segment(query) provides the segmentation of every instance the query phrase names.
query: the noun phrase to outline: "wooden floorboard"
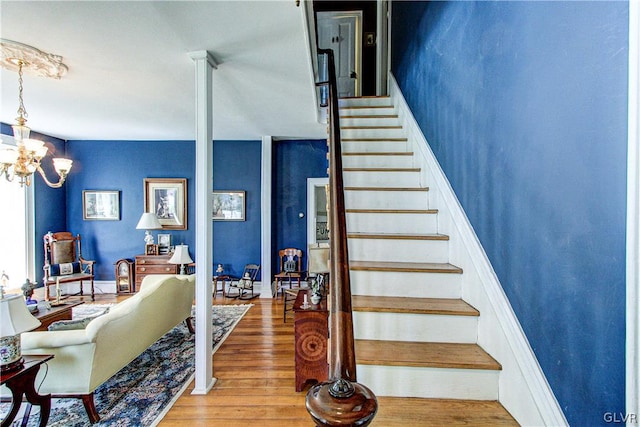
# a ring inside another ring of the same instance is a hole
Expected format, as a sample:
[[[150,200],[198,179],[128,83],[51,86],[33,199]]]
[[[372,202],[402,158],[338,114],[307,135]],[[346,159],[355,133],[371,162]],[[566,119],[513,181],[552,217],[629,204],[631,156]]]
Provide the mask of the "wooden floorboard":
[[[296,393],[294,387],[294,354],[293,321],[282,322],[282,299],[255,299],[251,301],[254,305],[214,355],[213,372],[217,380],[212,390],[206,395],[192,395],[193,381],[178,399],[158,425],[162,427],[172,427],[188,425],[192,427],[210,426],[241,427],[256,425],[264,427],[314,426],[305,407],[306,390]],[[477,426],[513,426],[518,424],[498,402],[405,398],[378,397],[378,412],[371,426],[377,427],[436,426],[472,425]],[[109,303],[119,301],[125,298],[111,295],[96,295],[96,303]],[[238,304],[237,300],[217,298],[213,304]]]

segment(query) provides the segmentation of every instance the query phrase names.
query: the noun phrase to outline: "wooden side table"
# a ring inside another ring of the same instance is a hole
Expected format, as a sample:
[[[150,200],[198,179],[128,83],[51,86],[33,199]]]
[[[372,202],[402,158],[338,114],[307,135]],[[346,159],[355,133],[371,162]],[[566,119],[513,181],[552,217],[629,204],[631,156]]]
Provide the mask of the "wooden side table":
[[[6,418],[1,422],[1,427],[7,427],[11,425],[20,407],[23,395],[26,396],[28,403],[40,406],[40,411],[39,426],[42,427],[46,426],[50,414],[51,404],[51,395],[39,395],[35,389],[35,379],[41,365],[54,357],[53,355],[23,355],[24,361],[22,368],[0,373],[0,385],[6,385],[12,393],[12,403],[10,411]]]
[[[328,380],[328,364],[327,357],[329,332],[328,327],[328,314],[326,297],[322,299],[318,305],[311,305],[306,309],[302,308],[305,294],[310,302],[311,295],[309,290],[301,289],[298,293],[293,307],[294,315],[295,359],[295,386],[296,392],[301,392],[308,381],[321,382]]]

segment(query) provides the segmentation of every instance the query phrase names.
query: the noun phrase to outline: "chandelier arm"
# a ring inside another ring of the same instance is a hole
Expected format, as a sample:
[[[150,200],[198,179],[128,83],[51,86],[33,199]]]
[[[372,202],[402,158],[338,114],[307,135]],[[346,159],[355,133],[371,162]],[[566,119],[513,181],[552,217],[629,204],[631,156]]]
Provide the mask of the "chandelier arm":
[[[58,188],[62,187],[63,183],[64,183],[66,178],[66,174],[60,174],[59,176],[59,180],[57,183],[53,183],[49,181],[45,174],[45,173],[41,166],[38,163],[37,170],[43,179],[48,186],[52,188]]]
[[[1,164],[0,169],[0,175],[4,175],[5,179],[9,182],[13,182],[15,175],[15,173],[10,173],[10,169],[11,169],[10,165]]]

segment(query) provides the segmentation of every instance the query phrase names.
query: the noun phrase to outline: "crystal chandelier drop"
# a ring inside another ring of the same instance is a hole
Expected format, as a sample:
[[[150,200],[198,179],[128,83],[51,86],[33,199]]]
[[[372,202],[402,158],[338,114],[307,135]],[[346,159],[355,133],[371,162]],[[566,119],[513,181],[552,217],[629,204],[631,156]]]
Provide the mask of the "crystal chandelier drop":
[[[58,177],[58,183],[49,181],[41,165],[41,159],[48,153],[48,148],[44,142],[30,138],[30,128],[25,125],[28,115],[24,106],[23,95],[23,71],[24,67],[30,67],[39,74],[44,76],[58,78],[66,71],[66,66],[60,62],[61,57],[44,53],[32,47],[15,42],[2,39],[0,45],[2,56],[0,63],[3,67],[18,72],[19,105],[17,112],[16,124],[12,126],[16,145],[0,144],[0,175],[4,175],[6,181],[13,181],[16,176],[21,186],[30,185],[32,181],[31,177],[37,170],[47,185],[54,188],[58,188],[62,186],[72,166],[72,160],[64,158],[53,158],[53,165]]]

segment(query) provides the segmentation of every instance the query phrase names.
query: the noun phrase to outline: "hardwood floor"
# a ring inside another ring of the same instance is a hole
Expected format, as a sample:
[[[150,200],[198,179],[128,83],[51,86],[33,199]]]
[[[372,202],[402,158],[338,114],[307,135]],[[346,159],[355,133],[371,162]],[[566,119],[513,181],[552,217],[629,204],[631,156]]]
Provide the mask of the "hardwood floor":
[[[223,426],[227,427],[255,425],[266,426],[313,426],[312,421],[305,408],[305,391],[296,394],[294,387],[294,361],[293,316],[290,312],[286,324],[282,321],[282,299],[273,300],[257,298],[249,302],[254,304],[232,333],[214,355],[213,371],[217,381],[208,395],[191,395],[193,382],[178,399],[160,423],[160,427],[183,426]],[[379,410],[371,426],[380,427],[465,425],[482,426],[512,426],[518,424],[498,402],[430,399],[378,397]],[[120,301],[125,298],[111,295],[96,295],[96,303],[106,303]],[[237,304],[246,302],[223,298],[218,295],[213,304]]]

